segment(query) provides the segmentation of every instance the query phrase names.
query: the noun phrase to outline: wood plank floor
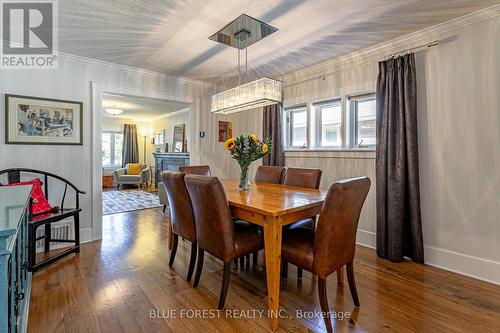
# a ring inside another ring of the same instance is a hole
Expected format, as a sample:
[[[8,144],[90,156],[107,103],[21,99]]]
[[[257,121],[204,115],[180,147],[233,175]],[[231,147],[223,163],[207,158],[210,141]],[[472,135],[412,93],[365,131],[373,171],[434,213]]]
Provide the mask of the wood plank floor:
[[[257,267],[248,264],[243,270],[234,265],[225,308],[231,312],[222,312],[218,318],[202,319],[203,313],[188,310],[205,310],[205,316],[214,316],[222,278],[222,264],[207,254],[199,288],[195,289],[185,279],[189,257],[190,244],[181,240],[173,269],[167,266],[169,254],[166,239],[166,219],[159,208],[105,216],[103,223],[103,241],[84,244],[80,254],[60,261],[35,274],[30,302],[29,332],[209,332],[267,332],[269,325],[267,317],[251,316],[254,310],[266,311],[267,304],[262,252]],[[347,284],[339,287],[334,274],[328,280],[328,294],[331,311],[348,312],[351,316],[333,322],[336,332],[500,332],[500,287],[428,266],[408,262],[397,264],[377,258],[372,249],[358,247],[355,262],[356,278],[361,305],[358,309],[353,306]],[[280,332],[324,332],[324,321],[315,315],[310,318],[298,318],[300,311],[319,311],[316,280],[306,271],[301,281],[297,281],[295,269],[290,265],[288,281],[282,281],[281,306],[286,317],[280,320]],[[151,318],[151,313],[164,317],[173,316],[177,318]]]

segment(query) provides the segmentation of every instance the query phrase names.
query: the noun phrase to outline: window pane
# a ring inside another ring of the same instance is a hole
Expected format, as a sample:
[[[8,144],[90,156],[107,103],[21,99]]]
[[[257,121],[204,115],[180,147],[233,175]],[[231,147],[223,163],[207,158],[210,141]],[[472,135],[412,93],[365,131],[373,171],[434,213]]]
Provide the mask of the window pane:
[[[341,104],[330,104],[326,105],[320,106],[321,118],[321,146],[342,146],[341,125]]]
[[[123,138],[123,134],[117,134],[114,134],[114,149],[115,147],[114,156],[114,164],[117,165],[122,165],[122,158]]]
[[[306,146],[307,142],[307,113],[305,109],[300,111],[295,111],[291,112],[291,122],[292,126],[291,131],[291,146]]]
[[[362,145],[376,145],[376,99],[370,99],[368,100],[362,100],[357,103],[357,130],[358,128],[357,136],[357,140],[356,144],[358,144],[363,140]]]
[[[102,164],[105,166],[110,166],[111,164],[111,134],[109,133],[102,133]]]

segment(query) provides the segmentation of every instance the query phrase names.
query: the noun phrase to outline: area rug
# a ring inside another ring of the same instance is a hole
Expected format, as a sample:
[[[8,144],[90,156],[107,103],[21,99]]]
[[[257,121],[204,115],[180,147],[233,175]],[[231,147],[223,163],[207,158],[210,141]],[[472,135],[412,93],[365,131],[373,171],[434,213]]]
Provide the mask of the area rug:
[[[158,196],[157,194],[139,190],[123,190],[121,191],[107,191],[103,192],[103,215],[105,215],[117,213],[143,209],[161,207]]]

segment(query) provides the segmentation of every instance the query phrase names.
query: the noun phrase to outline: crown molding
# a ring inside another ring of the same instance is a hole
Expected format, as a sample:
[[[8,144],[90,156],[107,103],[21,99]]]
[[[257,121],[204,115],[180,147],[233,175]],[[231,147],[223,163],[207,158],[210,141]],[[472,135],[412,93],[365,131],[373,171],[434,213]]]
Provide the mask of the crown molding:
[[[67,60],[82,64],[83,63],[87,64],[89,63],[119,70],[123,70],[132,71],[142,75],[147,75],[164,79],[172,81],[179,82],[200,87],[209,87],[213,88],[215,85],[209,82],[188,78],[165,73],[148,70],[142,68],[124,65],[105,61],[72,54],[59,51],[55,54]]]
[[[359,65],[368,61],[376,61],[391,54],[398,53],[416,46],[434,41],[439,35],[468,26],[481,21],[496,17],[500,15],[500,4],[492,6],[424,29],[376,45],[371,47],[342,56],[329,59],[313,65],[283,75],[279,78],[284,82],[285,87],[316,79],[330,75],[347,66]]]

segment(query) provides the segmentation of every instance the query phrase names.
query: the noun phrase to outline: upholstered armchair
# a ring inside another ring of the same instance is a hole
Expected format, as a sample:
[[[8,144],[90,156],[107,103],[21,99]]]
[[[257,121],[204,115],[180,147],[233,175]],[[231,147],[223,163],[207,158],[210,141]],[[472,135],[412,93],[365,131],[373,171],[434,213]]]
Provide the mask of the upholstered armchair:
[[[141,164],[141,169],[140,173],[136,175],[134,174],[128,174],[127,169],[128,171],[128,164],[123,168],[118,169],[113,172],[114,181],[118,190],[120,185],[136,185],[141,186],[145,184],[147,185],[151,180],[151,168],[145,164]]]

